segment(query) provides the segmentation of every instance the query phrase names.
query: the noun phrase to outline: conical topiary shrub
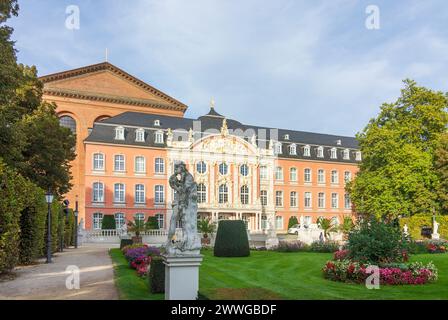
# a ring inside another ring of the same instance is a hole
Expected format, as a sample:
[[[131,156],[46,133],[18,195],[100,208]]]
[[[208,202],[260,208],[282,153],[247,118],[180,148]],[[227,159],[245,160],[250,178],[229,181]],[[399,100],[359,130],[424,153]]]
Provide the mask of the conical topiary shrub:
[[[245,223],[241,220],[224,220],[219,222],[214,248],[214,256],[221,257],[245,257],[250,255],[249,244]]]

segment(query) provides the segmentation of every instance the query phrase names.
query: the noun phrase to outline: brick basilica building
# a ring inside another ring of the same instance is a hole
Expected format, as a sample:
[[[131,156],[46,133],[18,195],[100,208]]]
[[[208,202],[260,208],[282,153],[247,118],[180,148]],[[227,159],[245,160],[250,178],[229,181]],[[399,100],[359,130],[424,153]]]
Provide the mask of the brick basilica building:
[[[352,206],[344,186],[357,172],[361,155],[355,138],[282,129],[262,127],[227,118],[216,110],[212,100],[208,113],[196,119],[185,118],[186,105],[105,61],[99,64],[40,77],[44,84],[44,100],[56,103],[61,124],[70,128],[77,135],[76,158],[72,164],[73,188],[67,196],[71,203],[79,202],[79,214],[87,230],[100,229],[103,215],[114,214],[118,228],[127,220],[140,219],[156,216],[161,228],[166,228],[166,222],[170,220],[172,195],[168,182],[175,161],[184,161],[198,184],[199,216],[214,219],[243,219],[252,233],[262,232],[271,227],[282,233],[287,229],[289,217],[295,216],[306,224],[315,223],[319,217],[331,218],[337,225],[345,215],[352,215]]]

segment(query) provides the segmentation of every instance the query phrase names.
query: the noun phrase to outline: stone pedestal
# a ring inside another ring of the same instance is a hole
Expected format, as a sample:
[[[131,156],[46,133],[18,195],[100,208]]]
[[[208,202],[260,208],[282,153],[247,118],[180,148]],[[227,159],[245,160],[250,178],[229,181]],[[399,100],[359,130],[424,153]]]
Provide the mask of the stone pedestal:
[[[431,238],[436,240],[440,239],[440,234],[438,233],[432,233],[431,236]]]
[[[200,255],[187,255],[183,256],[179,255],[175,256],[167,255],[163,255],[165,267],[165,300],[196,300],[198,296],[199,282],[199,268],[204,256]]]

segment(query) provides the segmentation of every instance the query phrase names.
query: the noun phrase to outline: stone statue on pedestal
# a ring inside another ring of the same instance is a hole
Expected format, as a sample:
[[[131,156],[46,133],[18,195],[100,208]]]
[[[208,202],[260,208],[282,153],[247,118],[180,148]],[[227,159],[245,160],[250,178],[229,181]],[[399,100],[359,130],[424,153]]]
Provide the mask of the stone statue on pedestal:
[[[434,216],[433,219],[433,232],[431,236],[432,239],[438,239],[440,238],[440,234],[438,232],[439,224],[436,220]]]
[[[406,223],[403,228],[403,233],[406,237],[407,236],[409,235],[408,231],[408,227]]]
[[[201,243],[197,231],[197,185],[192,175],[187,170],[184,162],[177,162],[174,166],[174,173],[170,176],[169,181],[170,186],[175,190],[173,205],[173,213],[171,217],[166,248],[168,255],[178,256],[187,255],[198,255],[201,248]],[[182,231],[178,239],[176,235],[176,224],[179,219],[181,221]]]

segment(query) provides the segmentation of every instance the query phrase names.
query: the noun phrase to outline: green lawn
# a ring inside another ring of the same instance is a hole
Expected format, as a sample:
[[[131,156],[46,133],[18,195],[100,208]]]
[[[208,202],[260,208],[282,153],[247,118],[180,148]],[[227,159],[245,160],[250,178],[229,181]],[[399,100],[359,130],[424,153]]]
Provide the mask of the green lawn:
[[[448,254],[428,254],[412,256],[411,261],[433,262],[439,268],[439,279],[436,283],[419,286],[383,286],[378,290],[369,290],[364,285],[346,284],[327,280],[322,277],[321,270],[325,262],[331,258],[332,254],[314,253],[288,253],[257,251],[251,251],[251,256],[246,258],[222,258],[214,257],[211,250],[203,250],[204,261],[200,269],[200,294],[212,299],[337,299],[448,299]],[[149,294],[147,281],[137,277],[135,271],[129,268],[119,249],[111,249],[111,255],[116,265],[116,283],[122,299],[163,299],[163,294],[153,295]]]

